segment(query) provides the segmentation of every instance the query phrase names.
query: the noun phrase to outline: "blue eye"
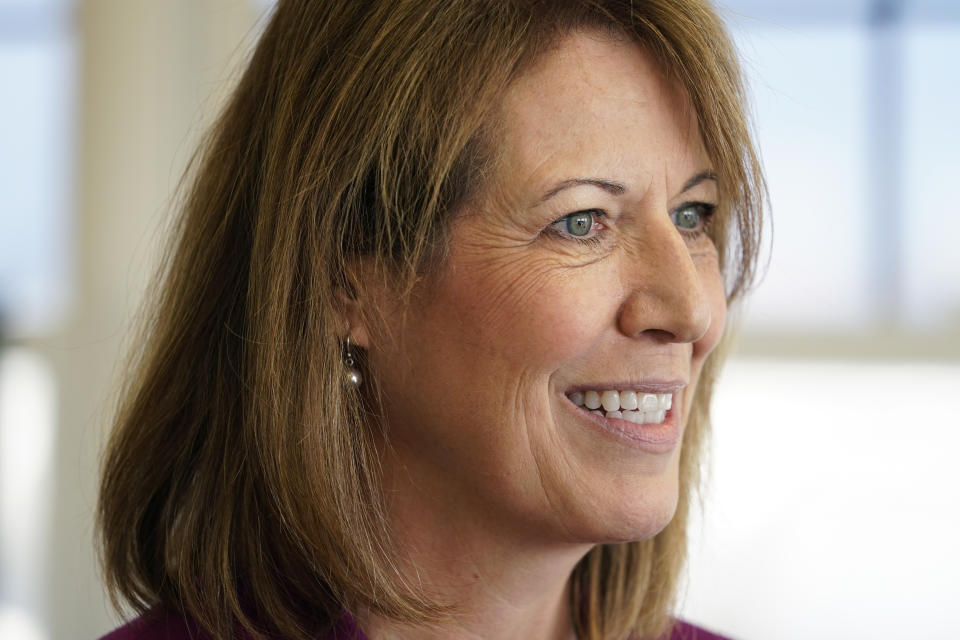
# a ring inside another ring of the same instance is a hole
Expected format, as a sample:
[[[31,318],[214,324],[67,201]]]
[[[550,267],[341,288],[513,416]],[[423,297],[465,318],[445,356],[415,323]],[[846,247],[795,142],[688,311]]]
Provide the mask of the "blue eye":
[[[604,215],[602,211],[595,209],[590,209],[572,213],[560,218],[549,226],[561,236],[571,237],[578,240],[593,240],[599,231],[598,227],[602,230],[602,225],[598,219]]]
[[[684,203],[678,207],[670,214],[673,222],[682,232],[693,233],[702,233],[710,217],[714,213],[715,205],[698,202]]]
[[[566,230],[572,235],[581,237],[587,235],[593,226],[593,215],[589,212],[578,212],[564,217]]]

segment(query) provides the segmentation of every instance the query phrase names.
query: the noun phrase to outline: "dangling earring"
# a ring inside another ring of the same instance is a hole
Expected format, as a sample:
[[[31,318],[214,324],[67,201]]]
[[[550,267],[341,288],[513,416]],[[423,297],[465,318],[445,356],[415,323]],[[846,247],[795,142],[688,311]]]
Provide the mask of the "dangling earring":
[[[349,334],[346,339],[346,352],[344,358],[344,362],[347,368],[346,381],[358,389],[362,382],[362,377],[360,371],[355,367],[355,363],[351,349]]]

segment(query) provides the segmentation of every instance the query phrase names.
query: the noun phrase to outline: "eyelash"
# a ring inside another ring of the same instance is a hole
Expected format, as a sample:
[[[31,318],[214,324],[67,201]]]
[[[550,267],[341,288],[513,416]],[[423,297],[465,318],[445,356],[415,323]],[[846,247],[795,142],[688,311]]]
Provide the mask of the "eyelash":
[[[606,213],[599,209],[587,209],[570,213],[556,220],[545,229],[560,239],[572,240],[580,244],[595,246],[599,245],[601,241],[601,236],[605,228],[599,220],[606,217]],[[670,216],[678,230],[681,234],[690,239],[699,239],[707,233],[717,207],[713,204],[705,202],[692,201],[683,203],[672,210]],[[573,216],[590,213],[594,220],[591,228],[592,232],[599,224],[599,228],[595,234],[589,237],[579,237],[557,227]],[[695,229],[686,229],[677,225],[676,215],[688,208],[696,208],[699,216],[699,223]]]

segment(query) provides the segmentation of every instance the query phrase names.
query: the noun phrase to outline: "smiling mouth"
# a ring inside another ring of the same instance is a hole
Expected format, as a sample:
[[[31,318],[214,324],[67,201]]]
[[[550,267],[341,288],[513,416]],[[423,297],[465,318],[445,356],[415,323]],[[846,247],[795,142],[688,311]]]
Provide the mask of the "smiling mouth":
[[[636,424],[663,424],[673,403],[673,393],[658,394],[637,392],[629,390],[586,390],[567,393],[567,398],[574,404],[594,414],[609,418],[621,419]]]

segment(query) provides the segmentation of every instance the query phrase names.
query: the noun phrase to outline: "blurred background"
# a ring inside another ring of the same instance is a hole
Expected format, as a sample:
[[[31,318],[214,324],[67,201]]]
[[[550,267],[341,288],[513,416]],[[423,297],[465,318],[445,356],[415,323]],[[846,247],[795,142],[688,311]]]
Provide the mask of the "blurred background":
[[[743,56],[774,215],[766,277],[741,314],[743,332],[718,391],[710,482],[691,539],[691,562],[682,604],[683,616],[740,639],[960,638],[960,467],[954,460],[960,444],[960,223],[956,189],[960,166],[960,2],[953,0],[729,0],[720,3]],[[98,458],[107,431],[131,321],[155,264],[158,242],[170,216],[171,197],[191,152],[232,85],[272,3],[267,0],[0,0],[0,639],[59,640],[97,637],[117,624],[99,582],[91,538]]]

